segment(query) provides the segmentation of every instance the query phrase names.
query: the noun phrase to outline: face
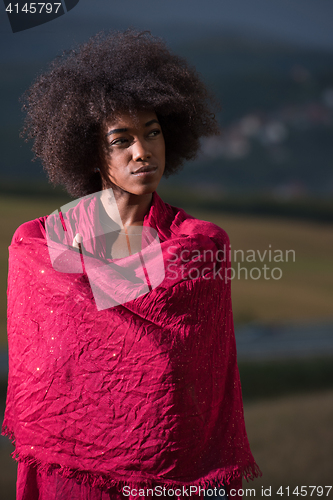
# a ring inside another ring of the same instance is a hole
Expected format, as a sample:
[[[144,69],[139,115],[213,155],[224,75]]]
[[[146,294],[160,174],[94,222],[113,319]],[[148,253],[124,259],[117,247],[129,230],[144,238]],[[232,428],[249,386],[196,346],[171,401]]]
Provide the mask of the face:
[[[109,147],[109,153],[106,158],[106,172],[111,184],[105,183],[105,188],[119,189],[135,195],[142,195],[154,192],[159,184],[165,168],[165,144],[163,134],[155,112],[147,111],[138,111],[135,119],[127,113],[123,113],[113,120],[107,123],[105,134]]]

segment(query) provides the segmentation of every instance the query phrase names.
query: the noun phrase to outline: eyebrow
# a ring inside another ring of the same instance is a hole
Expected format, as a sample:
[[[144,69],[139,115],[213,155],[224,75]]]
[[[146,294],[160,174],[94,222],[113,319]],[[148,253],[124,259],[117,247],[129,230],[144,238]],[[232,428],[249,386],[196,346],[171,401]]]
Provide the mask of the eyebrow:
[[[109,131],[106,135],[106,137],[112,134],[126,132],[129,130],[126,128],[119,128],[117,129],[113,129]],[[155,123],[159,124],[158,120],[157,119],[153,119],[149,121],[143,126],[147,127]]]

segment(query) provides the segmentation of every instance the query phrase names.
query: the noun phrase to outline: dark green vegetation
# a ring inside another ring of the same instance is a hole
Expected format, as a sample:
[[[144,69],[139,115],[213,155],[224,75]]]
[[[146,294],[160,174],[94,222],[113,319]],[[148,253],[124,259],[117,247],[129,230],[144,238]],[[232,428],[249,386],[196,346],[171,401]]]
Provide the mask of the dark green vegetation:
[[[159,192],[162,198],[172,205],[184,208],[190,213],[194,210],[200,210],[230,214],[253,215],[261,217],[296,219],[329,223],[333,223],[333,198],[324,198],[317,196],[305,196],[294,199],[281,199],[267,195],[261,192],[237,194],[209,193],[189,185],[186,189],[168,185],[167,181],[163,181]],[[28,181],[3,179],[0,186],[0,195],[7,195],[18,196],[27,200],[40,199],[46,196],[55,203],[64,204],[72,199],[60,186],[54,188],[44,180]]]
[[[241,361],[239,365],[242,387],[243,397],[245,402],[263,399],[272,398],[271,399],[283,396],[329,389],[333,389],[333,359],[329,356],[328,358],[288,360],[265,361],[249,362]]]
[[[272,197],[261,192],[254,194],[249,193],[239,194],[222,194],[214,193],[210,194],[204,191],[200,191],[199,187],[194,189],[189,186],[186,190],[175,187],[173,188],[163,186],[160,190],[162,196],[166,198],[170,204],[181,207],[190,212],[194,210],[206,210],[228,214],[256,215],[254,216],[275,218],[298,219],[312,221],[333,223],[333,198],[323,198],[311,196],[305,196],[294,199],[281,199]]]

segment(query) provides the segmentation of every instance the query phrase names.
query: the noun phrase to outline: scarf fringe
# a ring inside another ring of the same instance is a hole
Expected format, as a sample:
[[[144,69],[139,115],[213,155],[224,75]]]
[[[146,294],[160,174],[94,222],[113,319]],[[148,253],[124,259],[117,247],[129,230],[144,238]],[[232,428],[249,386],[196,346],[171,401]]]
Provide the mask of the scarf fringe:
[[[16,462],[22,462],[29,466],[33,466],[37,467],[39,472],[46,473],[47,475],[51,474],[55,471],[63,477],[69,479],[74,479],[80,483],[85,484],[105,490],[115,487],[121,492],[124,486],[129,486],[131,489],[150,488],[161,484],[173,489],[182,486],[186,487],[193,486],[204,488],[218,487],[222,482],[226,485],[238,478],[242,477],[248,481],[261,476],[262,474],[256,462],[251,463],[244,467],[234,467],[227,470],[216,470],[204,477],[191,481],[181,481],[166,479],[145,479],[138,481],[116,480],[107,475],[77,469],[73,469],[52,463],[44,463],[34,457],[23,455],[14,450],[11,455]],[[2,434],[8,436],[14,445],[15,440],[13,432],[5,425],[2,426]]]
[[[14,446],[15,446],[15,436],[13,431],[11,431],[7,424],[5,418],[2,425],[1,434],[1,435],[6,436],[8,437]]]

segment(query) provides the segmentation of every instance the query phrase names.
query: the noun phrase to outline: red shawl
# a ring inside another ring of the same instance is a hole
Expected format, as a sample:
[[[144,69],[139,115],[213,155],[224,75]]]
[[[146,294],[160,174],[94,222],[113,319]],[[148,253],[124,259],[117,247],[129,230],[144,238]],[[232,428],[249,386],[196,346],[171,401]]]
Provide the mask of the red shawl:
[[[48,470],[57,469],[60,474],[101,487],[120,485],[146,486],[155,484],[204,486],[216,481],[227,483],[238,477],[252,478],[261,474],[250,451],[245,429],[231,306],[230,282],[227,278],[229,241],[226,233],[214,224],[196,219],[179,209],[165,204],[156,193],[143,225],[157,232],[161,250],[165,272],[153,285],[145,272],[149,290],[144,291],[143,277],[137,279],[136,286],[140,289],[135,298],[114,307],[97,307],[85,268],[96,269],[111,262],[105,259],[105,239],[82,235],[87,254],[82,256],[69,247],[74,235],[82,229],[82,221],[94,220],[99,206],[86,197],[62,219],[68,245],[59,232],[59,217],[49,218],[49,228],[54,228],[55,247],[62,248],[62,257],[51,262],[45,231],[46,217],[22,225],[16,232],[9,250],[8,312],[9,374],[7,400],[3,431],[15,441],[15,458]],[[111,281],[117,288],[131,266],[108,268],[108,297],[112,294]],[[97,289],[107,285],[97,283]]]

